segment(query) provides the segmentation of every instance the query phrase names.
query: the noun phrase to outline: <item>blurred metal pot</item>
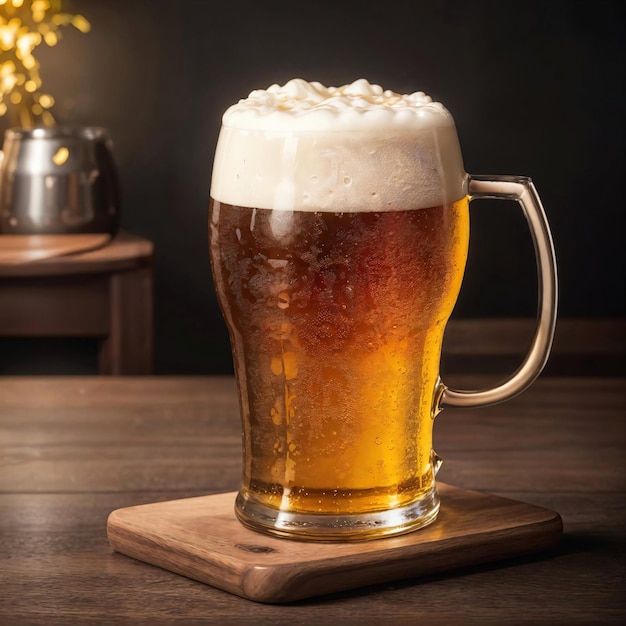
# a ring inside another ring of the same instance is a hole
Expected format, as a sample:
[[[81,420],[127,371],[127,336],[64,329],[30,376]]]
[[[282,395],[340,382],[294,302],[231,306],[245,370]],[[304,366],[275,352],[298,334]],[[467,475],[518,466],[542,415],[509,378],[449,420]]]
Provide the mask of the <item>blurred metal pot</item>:
[[[117,175],[112,154],[112,142],[106,129],[94,127],[62,127],[26,129],[10,129],[5,132],[2,160],[0,164],[0,234],[54,234],[103,233],[116,234],[119,221],[119,191]]]

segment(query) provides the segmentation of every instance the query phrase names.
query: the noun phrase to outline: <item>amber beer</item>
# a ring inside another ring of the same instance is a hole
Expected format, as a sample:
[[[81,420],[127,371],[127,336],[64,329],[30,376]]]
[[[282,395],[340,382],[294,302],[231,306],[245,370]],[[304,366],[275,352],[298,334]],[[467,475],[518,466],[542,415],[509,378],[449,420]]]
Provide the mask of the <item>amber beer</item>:
[[[544,211],[530,179],[513,176],[478,177],[466,175],[452,115],[422,92],[401,95],[362,80],[337,88],[298,79],[253,92],[224,113],[213,166],[210,209],[210,248],[215,287],[230,334],[240,398],[243,452],[242,482],[234,507],[239,521],[253,529],[290,538],[330,540],[368,539],[411,531],[435,521],[440,505],[434,478],[439,462],[432,448],[433,419],[441,406],[483,407],[513,397],[529,386],[543,368],[550,350],[556,315],[556,273],[553,248]],[[438,377],[444,329],[459,292],[468,249],[468,204],[474,198],[517,200],[525,214],[535,242],[540,293],[538,323],[528,356],[515,373],[493,388],[471,391],[449,389]]]
[[[458,295],[467,254],[469,219],[466,198],[447,205],[421,209],[363,213],[276,211],[233,206],[213,200],[211,208],[211,252],[218,294],[230,330],[243,409],[245,465],[241,497],[283,511],[344,516],[388,510],[409,505],[433,489],[432,440],[433,399],[436,392],[443,330]]]

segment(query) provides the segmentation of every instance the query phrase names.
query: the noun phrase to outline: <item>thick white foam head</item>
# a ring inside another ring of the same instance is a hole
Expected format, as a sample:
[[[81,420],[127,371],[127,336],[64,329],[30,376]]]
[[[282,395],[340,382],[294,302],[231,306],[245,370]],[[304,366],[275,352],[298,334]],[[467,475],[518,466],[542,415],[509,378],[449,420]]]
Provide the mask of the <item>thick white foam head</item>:
[[[229,204],[266,209],[351,212],[426,208],[454,201],[465,195],[466,176],[453,118],[443,105],[421,92],[403,96],[361,79],[336,89],[294,78],[283,86],[273,85],[266,90],[257,90],[225,112],[216,151],[211,190],[213,199]]]

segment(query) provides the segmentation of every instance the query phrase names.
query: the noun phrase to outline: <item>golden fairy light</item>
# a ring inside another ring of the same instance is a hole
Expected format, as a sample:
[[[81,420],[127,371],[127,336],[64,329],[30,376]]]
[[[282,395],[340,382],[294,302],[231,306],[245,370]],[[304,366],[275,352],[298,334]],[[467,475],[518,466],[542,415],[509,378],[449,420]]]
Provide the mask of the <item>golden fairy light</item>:
[[[72,26],[84,34],[90,30],[90,23],[82,16],[62,12],[62,0],[0,0],[0,117],[9,114],[18,121],[20,126],[28,128],[40,124],[48,126],[54,125],[54,118],[50,110],[56,102],[52,96],[41,91],[42,83],[39,63],[35,55],[36,49],[39,45],[55,46],[61,38],[61,27]]]

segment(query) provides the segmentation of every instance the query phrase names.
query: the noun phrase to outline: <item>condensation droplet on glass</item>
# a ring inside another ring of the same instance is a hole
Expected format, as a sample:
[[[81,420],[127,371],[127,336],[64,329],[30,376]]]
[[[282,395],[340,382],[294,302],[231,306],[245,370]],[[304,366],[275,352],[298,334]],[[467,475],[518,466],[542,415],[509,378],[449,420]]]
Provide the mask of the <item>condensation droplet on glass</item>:
[[[290,301],[290,297],[289,293],[283,291],[283,292],[279,293],[277,297],[278,302],[277,306],[281,309],[286,309],[289,307]]]
[[[280,328],[280,338],[283,340],[289,340],[291,336],[294,332],[294,328],[293,325],[285,322],[282,322]]]
[[[272,421],[277,426],[281,424],[282,420],[281,416],[280,411],[277,410],[276,407],[272,407],[270,413]]]
[[[281,371],[283,369],[286,380],[292,380],[297,376],[298,372],[298,362],[296,354],[293,352],[288,351],[283,353],[281,361]]]
[[[288,264],[288,260],[284,259],[276,259],[268,258],[267,263],[272,269],[277,270],[281,270],[285,268]]]
[[[283,373],[283,363],[281,357],[272,357],[270,364],[270,368],[273,374],[277,376]]]
[[[345,178],[344,176],[343,182],[345,186],[349,186],[352,184],[352,180],[351,178],[346,176]]]
[[[379,437],[378,436],[375,440],[376,445],[381,445],[382,443],[382,439]]]

